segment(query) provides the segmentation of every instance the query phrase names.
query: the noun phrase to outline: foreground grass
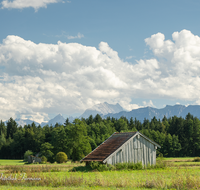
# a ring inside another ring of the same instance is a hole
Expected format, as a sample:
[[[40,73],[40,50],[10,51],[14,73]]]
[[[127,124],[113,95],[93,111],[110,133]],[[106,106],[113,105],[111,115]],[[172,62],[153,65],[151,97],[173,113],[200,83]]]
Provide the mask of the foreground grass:
[[[188,161],[183,162],[183,159],[180,159],[181,162],[170,161],[170,165],[165,169],[136,170],[107,171],[103,172],[94,171],[92,172],[69,172],[69,169],[73,166],[81,165],[75,163],[67,164],[59,165],[61,164],[53,165],[32,165],[3,167],[3,165],[0,169],[4,170],[4,176],[8,177],[10,176],[14,178],[16,174],[18,179],[21,173],[22,175],[25,171],[28,178],[41,178],[40,181],[23,180],[23,181],[0,181],[0,189],[25,189],[23,190],[34,189],[40,190],[47,189],[69,189],[73,190],[78,189],[133,189],[174,189],[200,189],[200,165],[195,166],[191,166],[184,163],[193,163]],[[174,165],[177,163],[182,163],[179,165]],[[168,159],[167,162],[168,163],[170,159]]]
[[[83,190],[92,189],[99,190],[103,190],[106,188],[104,187],[90,187],[86,186],[80,187],[59,187],[55,188],[45,187],[36,187],[38,186],[30,187],[20,187],[4,186],[0,186],[1,190],[36,190],[34,189],[39,190]],[[133,190],[133,188],[125,187],[127,188],[122,188],[110,187],[109,189],[109,187],[105,189],[110,190]],[[134,188],[134,190],[147,190],[150,188]],[[153,188],[153,189],[150,190],[157,190]]]
[[[26,186],[29,188],[33,186],[38,186],[37,189],[41,188],[42,186],[50,188],[59,187],[66,187],[74,189],[78,188],[86,189],[91,188],[95,188],[99,189],[104,188],[114,189],[118,188],[123,189],[143,189],[147,188],[162,189],[200,189],[200,168],[168,168],[163,170],[159,170],[151,169],[153,170],[125,171],[117,171],[95,172],[45,172],[27,173],[27,178],[41,178],[41,181],[20,181],[12,182],[2,181],[0,185],[13,185],[16,187],[22,187]],[[9,171],[5,176],[10,176]]]

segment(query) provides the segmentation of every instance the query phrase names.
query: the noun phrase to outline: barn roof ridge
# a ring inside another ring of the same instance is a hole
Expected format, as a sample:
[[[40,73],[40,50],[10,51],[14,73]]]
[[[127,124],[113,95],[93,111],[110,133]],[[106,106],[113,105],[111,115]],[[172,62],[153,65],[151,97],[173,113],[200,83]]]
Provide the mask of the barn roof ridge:
[[[115,132],[112,134],[116,134],[114,133],[119,134],[132,133],[134,133],[139,132],[137,131],[131,131],[129,132]]]

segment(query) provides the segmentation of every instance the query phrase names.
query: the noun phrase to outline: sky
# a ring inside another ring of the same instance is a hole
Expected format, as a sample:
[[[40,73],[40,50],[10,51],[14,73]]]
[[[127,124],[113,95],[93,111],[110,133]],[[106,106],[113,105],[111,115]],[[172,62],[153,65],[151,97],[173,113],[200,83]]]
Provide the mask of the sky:
[[[105,102],[112,104],[118,103],[125,109],[130,110],[148,106],[162,108],[168,105],[200,105],[200,27],[199,23],[200,13],[200,0],[142,0],[138,1],[128,0],[53,0],[0,0],[0,120],[7,120],[11,117],[25,119],[30,119],[40,123],[48,120],[60,113],[65,117],[81,115],[85,109],[90,108],[94,105]]]

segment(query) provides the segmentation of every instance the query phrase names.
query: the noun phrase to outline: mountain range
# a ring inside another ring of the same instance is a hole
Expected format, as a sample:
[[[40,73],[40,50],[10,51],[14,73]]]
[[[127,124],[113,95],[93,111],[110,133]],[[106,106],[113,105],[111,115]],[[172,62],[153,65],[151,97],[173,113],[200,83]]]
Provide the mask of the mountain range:
[[[22,126],[26,125],[31,124],[34,122],[36,126],[37,125],[38,127],[39,123],[36,122],[32,120],[28,119],[22,119],[18,118],[16,119],[15,120],[17,124]]]
[[[189,113],[198,118],[200,118],[200,105],[191,105],[187,106],[181,105],[177,105],[171,106],[167,105],[166,107],[159,109],[151,107],[147,107],[131,110],[133,111],[127,111],[118,104],[110,104],[106,102],[103,103],[95,105],[91,108],[85,110],[83,114],[78,117],[81,118],[87,118],[91,115],[93,115],[93,117],[97,114],[101,115],[102,118],[113,117],[118,119],[123,116],[129,119],[132,117],[143,122],[144,118],[151,120],[154,116],[158,119],[162,119],[165,115],[168,118],[174,116],[186,118],[184,117]],[[57,123],[59,124],[63,124],[67,120],[60,114],[57,115],[57,116],[47,122],[44,122],[40,124],[42,127],[48,124],[53,126]],[[39,123],[33,121],[28,119],[25,120],[21,119],[15,119],[15,120],[18,124],[19,125],[23,126],[29,124],[33,122],[37,125],[39,125]],[[69,117],[69,121],[72,122],[75,118],[71,117]]]
[[[66,119],[64,119],[64,117],[60,114],[57,115],[57,116],[47,122],[42,122],[41,125],[42,127],[46,125],[52,126],[51,125],[53,126],[57,123],[62,125],[63,124],[64,124]]]
[[[96,116],[98,114],[102,116],[109,114],[113,114],[118,113],[124,111],[124,110],[118,103],[114,105],[113,104],[109,104],[106,102],[98,104],[95,105],[91,108],[85,110],[85,112],[78,118],[88,118],[91,114],[93,117]]]
[[[145,118],[151,120],[154,116],[158,119],[162,119],[165,115],[168,118],[174,116],[186,118],[184,117],[189,113],[190,113],[194,116],[200,118],[200,106],[198,105],[191,105],[187,106],[181,105],[177,105],[171,106],[167,105],[166,107],[159,109],[150,107],[146,107],[132,110],[133,111],[126,112],[128,111],[123,111],[118,113],[112,114],[108,114],[104,116],[105,118],[109,116],[109,117],[113,117],[118,119],[122,116],[126,117],[128,119],[132,118],[130,117],[136,118],[142,122],[144,119]]]

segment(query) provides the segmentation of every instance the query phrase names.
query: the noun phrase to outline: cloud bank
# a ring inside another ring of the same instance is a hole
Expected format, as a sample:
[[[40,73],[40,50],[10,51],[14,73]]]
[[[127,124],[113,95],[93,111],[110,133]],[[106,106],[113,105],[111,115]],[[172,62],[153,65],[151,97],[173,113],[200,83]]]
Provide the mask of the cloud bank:
[[[44,7],[42,8],[46,8],[48,4],[62,2],[61,0],[11,0],[13,1],[9,0],[3,0],[1,4],[2,6],[2,8],[13,9],[20,9],[32,7],[33,8],[37,11],[38,9]],[[70,3],[69,1],[66,2]]]
[[[165,40],[164,34],[158,33],[153,35],[145,40],[146,44],[152,51],[155,57],[147,60],[139,60],[134,64],[129,63],[120,59],[117,52],[112,49],[106,42],[101,42],[98,49],[94,47],[86,46],[76,43],[63,43],[59,41],[57,44],[36,44],[32,41],[26,40],[18,36],[7,36],[0,45],[0,106],[1,112],[0,119],[4,120],[11,116],[15,118],[18,116],[33,119],[39,123],[49,117],[46,113],[60,113],[71,114],[77,112],[81,112],[85,109],[91,107],[95,104],[103,102],[115,103],[119,102],[124,108],[129,110],[140,107],[135,104],[131,104],[133,98],[157,99],[161,98],[170,99],[176,99],[194,101],[198,104],[200,103],[200,37],[193,35],[189,30],[183,30],[180,32],[173,32],[172,37],[173,41],[169,40]],[[153,106],[153,101],[148,102],[144,102],[144,104]]]

